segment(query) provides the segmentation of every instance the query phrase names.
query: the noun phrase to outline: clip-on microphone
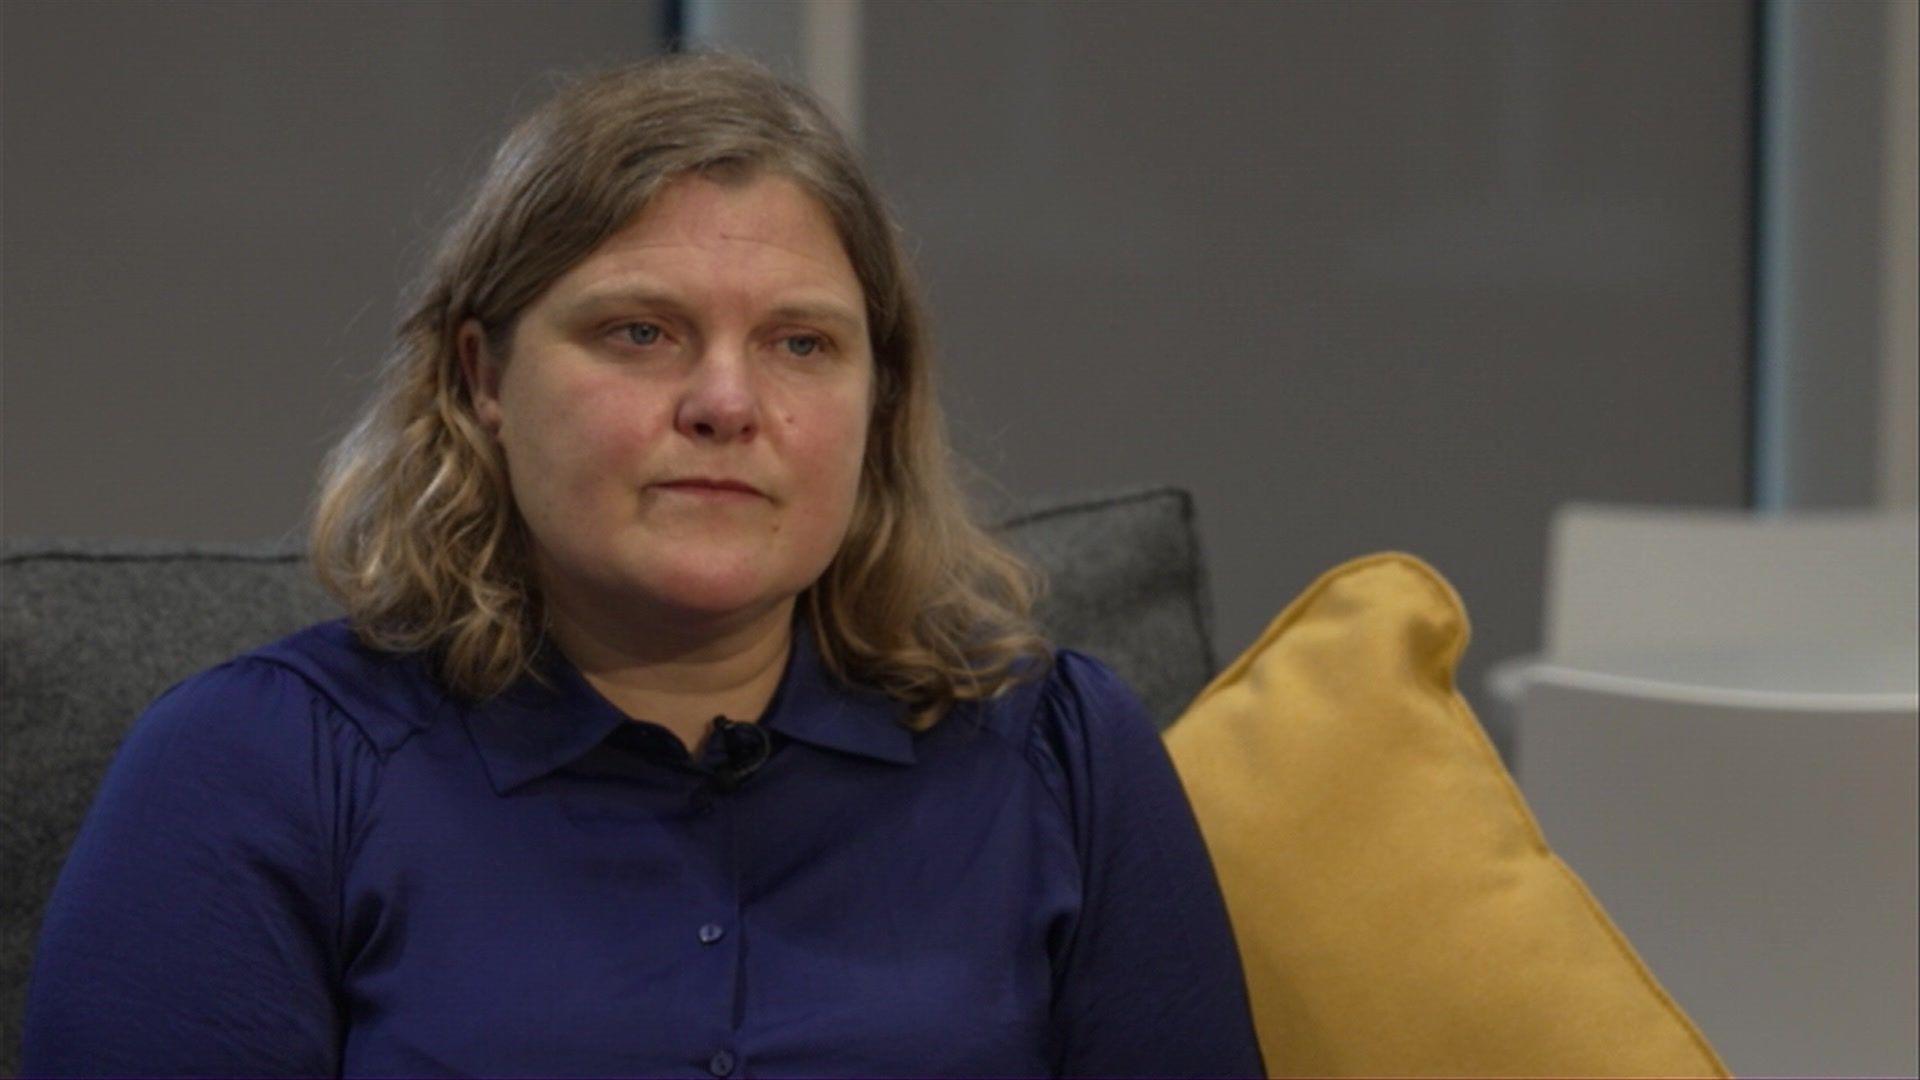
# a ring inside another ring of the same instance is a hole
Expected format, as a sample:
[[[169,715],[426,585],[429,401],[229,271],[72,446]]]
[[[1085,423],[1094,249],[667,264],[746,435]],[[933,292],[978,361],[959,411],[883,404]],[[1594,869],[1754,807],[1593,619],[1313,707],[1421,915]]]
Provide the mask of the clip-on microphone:
[[[734,791],[765,763],[771,752],[771,736],[759,723],[730,721],[722,715],[713,718],[714,737],[718,739],[725,757],[724,763],[714,768],[712,775],[715,786],[724,793]]]

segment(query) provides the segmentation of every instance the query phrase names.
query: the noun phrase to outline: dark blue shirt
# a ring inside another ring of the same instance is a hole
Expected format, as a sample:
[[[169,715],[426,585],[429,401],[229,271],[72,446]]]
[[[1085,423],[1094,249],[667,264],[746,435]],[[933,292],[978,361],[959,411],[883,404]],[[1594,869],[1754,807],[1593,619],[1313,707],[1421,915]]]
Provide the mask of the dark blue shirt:
[[[1153,724],[1134,694],[1100,662],[1063,649],[1051,674],[991,703],[961,706],[924,735],[900,726],[900,704],[831,679],[803,622],[762,725],[772,747],[762,766],[728,790],[724,739],[709,737],[697,762],[663,725],[628,719],[553,648],[541,655],[558,691],[528,681],[469,708],[444,693],[421,656],[370,652],[338,621],[317,625],[176,684],[140,717],[118,753],[65,865],[45,916],[25,1012],[24,1073],[395,1075],[1263,1075],[1238,955],[1216,879],[1180,782]]]

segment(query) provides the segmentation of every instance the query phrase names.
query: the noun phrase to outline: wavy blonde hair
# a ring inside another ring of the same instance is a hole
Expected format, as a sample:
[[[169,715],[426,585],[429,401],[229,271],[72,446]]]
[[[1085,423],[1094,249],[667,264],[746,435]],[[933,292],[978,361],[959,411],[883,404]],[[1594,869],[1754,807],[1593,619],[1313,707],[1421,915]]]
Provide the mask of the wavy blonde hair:
[[[504,458],[477,418],[456,358],[456,331],[467,318],[478,319],[494,356],[505,357],[516,319],[549,285],[634,217],[666,183],[688,174],[741,177],[769,169],[802,185],[830,212],[864,290],[876,379],[867,446],[851,523],[835,559],[798,600],[834,676],[875,688],[911,706],[906,726],[924,732],[958,702],[988,698],[1047,669],[1053,654],[1030,615],[1044,584],[1039,572],[976,524],[960,491],[932,383],[924,312],[893,222],[850,147],[813,98],[752,62],[720,53],[676,54],[574,78],[512,131],[417,281],[372,398],[323,464],[308,531],[311,566],[365,645],[389,651],[429,651],[447,688],[470,701],[491,697],[527,674],[544,683],[535,661],[550,625],[532,570],[531,538],[511,495]]]

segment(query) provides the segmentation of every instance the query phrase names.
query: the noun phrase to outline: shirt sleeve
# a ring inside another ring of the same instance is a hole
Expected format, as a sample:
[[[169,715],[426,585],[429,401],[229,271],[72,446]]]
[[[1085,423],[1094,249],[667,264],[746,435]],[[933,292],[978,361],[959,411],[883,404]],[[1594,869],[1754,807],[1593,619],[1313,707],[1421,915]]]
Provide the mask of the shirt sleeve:
[[[22,1075],[336,1076],[343,1011],[336,995],[339,917],[338,862],[351,798],[342,791],[376,765],[361,732],[298,676],[269,662],[241,659],[201,673],[173,687],[139,716],[110,766],[50,896],[29,981],[22,1048]]]
[[[1063,781],[1083,882],[1082,908],[1055,966],[1055,1075],[1260,1077],[1265,1075],[1245,987],[1244,974],[1217,878],[1184,790],[1150,715],[1131,689],[1104,664],[1063,649],[1042,701],[1035,732]]]

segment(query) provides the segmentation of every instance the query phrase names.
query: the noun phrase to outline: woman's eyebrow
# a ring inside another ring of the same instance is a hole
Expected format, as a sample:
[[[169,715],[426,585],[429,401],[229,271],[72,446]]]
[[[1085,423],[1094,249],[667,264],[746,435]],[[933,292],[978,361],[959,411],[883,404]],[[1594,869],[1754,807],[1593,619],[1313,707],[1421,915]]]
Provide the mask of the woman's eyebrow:
[[[860,316],[839,303],[827,301],[806,301],[777,305],[769,314],[773,319],[834,324],[844,331],[850,333],[858,332],[863,324]]]
[[[620,285],[599,288],[585,292],[564,306],[563,318],[569,319],[585,317],[607,308],[625,305],[661,308],[676,311],[687,311],[690,306],[679,296],[669,291],[649,287]],[[833,300],[808,298],[775,305],[768,313],[770,319],[836,324],[847,333],[859,332],[863,325],[862,316],[845,305]]]
[[[563,317],[569,318],[590,315],[603,309],[622,305],[662,307],[677,310],[683,310],[685,305],[680,298],[667,291],[642,286],[616,285],[587,290],[563,307]]]

